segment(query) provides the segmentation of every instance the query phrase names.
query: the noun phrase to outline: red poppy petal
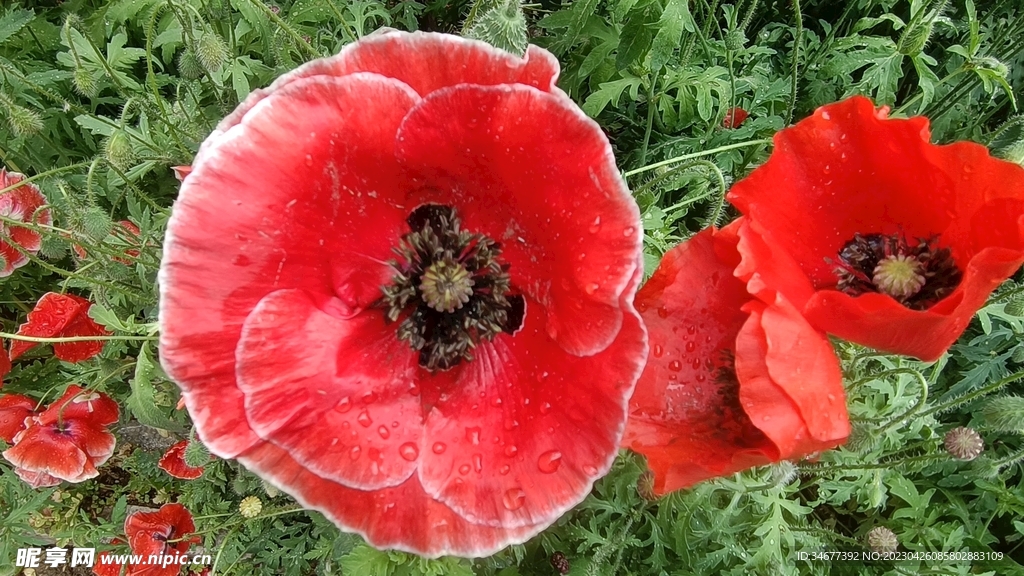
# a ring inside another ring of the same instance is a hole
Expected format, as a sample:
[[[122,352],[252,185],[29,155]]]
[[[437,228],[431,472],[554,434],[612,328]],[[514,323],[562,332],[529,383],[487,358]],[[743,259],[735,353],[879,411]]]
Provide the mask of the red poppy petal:
[[[419,476],[425,490],[471,522],[506,527],[549,523],[587,496],[594,481],[608,471],[615,456],[625,421],[627,401],[646,357],[646,334],[638,315],[625,303],[624,325],[612,345],[592,357],[571,356],[554,344],[545,329],[546,320],[543,308],[528,301],[525,325],[512,337],[504,336],[474,349],[475,361],[455,376],[447,399],[442,398],[427,417],[423,445],[431,450],[424,455]]]
[[[202,150],[181,191],[168,230],[161,270],[161,361],[168,372],[182,388],[187,405],[203,441],[218,456],[231,457],[259,440],[246,423],[241,394],[235,383],[235,349],[245,317],[264,296],[278,289],[303,288],[315,294],[334,294],[355,312],[380,297],[379,286],[390,279],[391,244],[405,230],[403,198],[389,198],[407,189],[399,167],[392,161],[395,132],[416,96],[399,82],[359,73],[341,79],[313,78],[295,82],[271,95],[230,132]],[[365,222],[374,222],[374,234],[365,234]]]
[[[133,553],[139,554],[141,549],[148,549],[158,542],[161,551],[166,544],[165,540],[157,540],[156,536],[178,540],[195,531],[193,516],[183,505],[176,503],[164,504],[160,509],[154,512],[138,512],[128,515],[125,520],[124,529]],[[191,539],[186,538],[177,544],[186,543],[185,550]],[[174,548],[180,552],[182,550],[175,544]]]
[[[415,475],[399,486],[375,491],[358,491],[329,481],[311,472],[293,460],[286,451],[264,442],[237,457],[244,465],[294,497],[302,506],[322,512],[345,531],[358,533],[376,548],[401,550],[431,558],[447,555],[470,557],[488,556],[509,545],[523,542],[537,533],[547,525],[510,528],[485,526],[471,523],[425,493]]]
[[[9,444],[13,442],[14,436],[25,428],[25,419],[34,413],[36,405],[36,401],[26,396],[15,394],[0,395],[0,438]]]
[[[559,73],[559,65],[552,53],[531,44],[523,57],[518,57],[483,42],[446,34],[415,32],[375,34],[347,46],[336,56],[315,60],[279,78],[268,88],[255,91],[219,124],[213,136],[218,136],[239,122],[261,100],[295,81],[314,76],[339,77],[361,72],[375,73],[401,81],[422,96],[439,89],[460,84],[490,85],[499,84],[524,84],[547,92],[565,94],[554,85]]]
[[[204,470],[202,466],[198,467],[189,466],[184,459],[184,455],[188,444],[188,440],[183,440],[170,447],[160,459],[158,466],[172,476],[180,479],[191,480],[199,477],[203,474]]]
[[[738,237],[737,249],[742,259],[733,271],[734,275],[747,283],[747,291],[767,303],[774,302],[777,294],[783,294],[789,301],[803,303],[810,299],[814,293],[814,288],[809,279],[792,257],[778,246],[767,242],[763,236],[764,232],[757,222],[746,217],[742,217],[730,225]]]
[[[1024,263],[1024,168],[991,158],[984,147],[965,142],[944,146],[930,145],[927,119],[921,117],[904,120],[889,119],[866,98],[856,97],[819,109],[813,116],[776,135],[776,149],[769,161],[731,189],[729,198],[758,224],[760,234],[773,253],[771,258],[746,253],[743,274],[793,278],[793,269],[800,268],[819,292],[781,290],[818,329],[885,351],[913,355],[929,361],[938,358],[961,333],[992,290]],[[909,239],[939,236],[938,245],[949,248],[964,276],[958,289],[926,311],[911,311],[882,296],[868,294],[854,298],[832,291],[838,281],[832,270],[839,249],[857,233],[905,234]]]
[[[56,432],[53,425],[43,426],[37,425],[30,427],[18,435],[16,444],[2,453],[4,458],[16,466],[32,472],[43,472],[65,480],[80,481],[85,479],[89,472],[95,472],[95,468],[90,464],[88,455],[80,448],[72,438]]]
[[[772,440],[778,450],[773,460],[794,458],[833,447],[845,440],[850,431],[839,364],[826,337],[813,329],[791,305],[780,300],[774,307],[753,301],[748,307],[751,316],[737,335],[735,368],[740,384],[740,400],[752,423]]]
[[[281,290],[266,296],[246,319],[238,349],[237,384],[244,394],[248,421],[257,434],[283,448],[313,473],[353,488],[368,490],[401,484],[416,470],[422,430],[422,410],[418,395],[409,394],[418,369],[416,354],[388,330],[382,312],[371,309],[349,319],[339,317],[335,303],[326,300],[318,305],[302,290]]]
[[[48,201],[34,184],[29,183],[0,194],[0,214],[9,218],[44,225],[52,225],[52,215],[49,209],[39,210]],[[0,253],[4,258],[4,265],[0,272],[0,277],[8,276],[17,268],[27,263],[29,258],[9,244],[15,244],[23,250],[35,254],[41,247],[41,233],[13,224],[4,224],[2,228],[5,241],[0,241]],[[24,181],[24,175],[0,169],[0,190]]]
[[[55,343],[53,347],[55,356],[61,360],[74,363],[84,361],[101,353],[106,341],[81,341],[79,342]],[[112,334],[88,316],[88,309],[91,304],[67,325],[60,335],[62,337],[104,336]]]
[[[111,560],[104,561],[104,559],[113,556],[110,552],[102,552],[98,555],[97,559],[92,568],[93,574],[97,576],[121,576],[121,572],[123,565],[115,563]]]
[[[767,463],[777,456],[777,450],[750,421],[738,403],[729,404],[726,398],[735,397],[735,390],[729,390],[719,376],[728,359],[724,352],[733,350],[737,333],[748,319],[740,307],[751,298],[742,283],[731,275],[738,261],[734,227],[717,232],[708,228],[666,254],[658,268],[637,295],[636,301],[650,335],[651,347],[647,363],[630,402],[630,415],[622,445],[644,454],[655,477],[654,491],[662,494],[692,485],[703,480]]]
[[[60,484],[62,480],[43,472],[30,471],[25,469],[16,467],[14,470],[18,477],[35,489],[56,486]]]
[[[86,390],[77,385],[73,384],[67,387],[62,397],[55,401],[36,417],[36,421],[41,424],[54,424],[61,418],[87,421],[93,426],[101,427],[117,422],[119,415],[119,409],[117,403],[104,393]]]
[[[17,334],[26,336],[39,337],[59,337],[68,326],[86,312],[91,304],[87,299],[71,294],[62,294],[50,292],[40,298],[31,312],[27,316],[27,321],[20,326]],[[18,340],[12,342],[10,356],[13,361],[32,348],[38,343]]]
[[[619,299],[635,269],[642,234],[638,209],[616,170],[609,145],[599,127],[570,102],[535,89],[519,86],[480,87],[467,85],[435,91],[411,111],[400,129],[398,153],[410,168],[421,173],[427,184],[420,193],[421,202],[436,202],[455,206],[467,229],[481,232],[501,242],[514,285],[547,310],[547,333],[568,353],[585,356],[601,351],[614,340],[623,322]]]

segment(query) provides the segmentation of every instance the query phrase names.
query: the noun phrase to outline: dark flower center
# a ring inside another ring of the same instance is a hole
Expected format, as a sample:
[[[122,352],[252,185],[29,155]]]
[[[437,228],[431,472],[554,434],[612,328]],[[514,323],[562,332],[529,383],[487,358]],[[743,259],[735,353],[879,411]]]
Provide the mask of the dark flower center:
[[[854,297],[869,292],[886,294],[912,310],[924,310],[946,297],[959,285],[962,274],[954,262],[949,248],[940,248],[937,244],[938,238],[918,239],[917,245],[911,246],[902,234],[886,235],[876,234],[862,235],[858,234],[840,250],[835,272],[839,279],[837,289]]]
[[[449,369],[464,360],[473,360],[472,350],[479,342],[492,339],[502,332],[512,334],[522,326],[525,310],[525,299],[519,295],[510,295],[509,265],[501,259],[501,245],[485,236],[464,231],[454,209],[448,206],[426,204],[414,210],[407,219],[411,232],[405,235],[394,249],[400,260],[390,262],[396,273],[390,285],[382,287],[387,320],[393,322],[404,316],[398,327],[397,336],[419,352],[419,365],[431,371]]]
[[[735,367],[735,353],[731,350],[722,350],[719,361],[719,365],[714,371],[714,380],[718,387],[717,393],[719,397],[719,401],[715,406],[716,415],[720,418],[719,433],[739,447],[750,448],[762,445],[766,438],[763,432],[753,424],[748,415],[742,406],[739,398],[740,386]]]

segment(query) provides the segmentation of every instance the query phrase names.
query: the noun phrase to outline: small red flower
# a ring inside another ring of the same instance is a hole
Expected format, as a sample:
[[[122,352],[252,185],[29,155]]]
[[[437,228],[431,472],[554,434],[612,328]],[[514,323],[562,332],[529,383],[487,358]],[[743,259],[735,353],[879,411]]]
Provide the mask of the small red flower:
[[[637,294],[636,302],[649,332],[651,347],[648,361],[630,403],[630,415],[622,445],[644,454],[654,475],[654,492],[659,495],[692,485],[706,479],[781,460],[797,458],[836,446],[848,436],[849,428],[840,368],[826,336],[814,330],[782,296],[769,305],[754,299],[732,272],[740,260],[736,248],[738,222],[718,232],[708,228],[666,254],[656,272]]]
[[[726,113],[722,123],[724,128],[729,129],[738,128],[748,118],[749,114],[744,108],[735,107],[729,109]]]
[[[111,334],[87,315],[91,305],[90,301],[75,295],[50,292],[44,295],[28,315],[27,322],[20,326],[17,335],[50,338],[54,337],[105,336]],[[55,357],[68,362],[80,362],[98,355],[102,350],[105,341],[79,341],[75,342],[55,343],[53,347]],[[18,340],[11,343],[10,359],[14,360],[38,344],[36,342]]]
[[[370,36],[330,58],[312,62],[250,96],[204,143],[182,188],[169,226],[161,272],[161,361],[180,386],[200,436],[217,456],[237,459],[308,506],[322,511],[345,530],[360,532],[373,544],[428,555],[483,556],[537,533],[586,496],[594,480],[607,472],[616,454],[630,392],[646,355],[645,333],[631,302],[638,281],[642,230],[637,207],[623,184],[602,131],[556,87],[557,61],[541,48],[531,47],[522,59],[475,41],[439,34],[391,33]]]
[[[175,166],[171,168],[176,178],[179,182],[183,182],[187,176],[191,173],[193,167],[189,166]]]
[[[175,576],[181,572],[181,564],[170,563],[165,566],[161,563],[151,564],[147,561],[152,554],[161,559],[165,556],[179,556],[187,551],[191,545],[201,542],[201,538],[197,535],[189,537],[195,530],[193,516],[182,504],[172,503],[163,506],[156,512],[136,512],[128,515],[124,527],[132,555],[139,557],[142,562],[129,564],[125,570],[123,576]],[[109,562],[104,564],[102,557],[112,556],[110,552],[102,552],[100,560],[94,563],[93,573],[99,576],[120,576],[123,564]],[[122,543],[116,539],[114,543]]]
[[[62,397],[42,412],[30,418],[27,427],[12,438],[13,446],[2,453],[3,457],[15,465],[18,475],[34,486],[54,485],[61,480],[77,483],[99,475],[96,467],[105,463],[113,453],[116,438],[105,428],[117,420],[119,411],[116,403],[105,394],[87,391],[76,385],[70,385]]]
[[[0,395],[0,438],[9,444],[13,442],[14,436],[25,428],[25,420],[35,412],[37,402],[26,396],[15,394]]]
[[[742,277],[758,284],[760,278],[772,278],[816,328],[883,351],[912,355],[927,361],[935,360],[959,337],[990,292],[1024,263],[1024,168],[989,156],[984,146],[967,142],[941,146],[930,144],[927,118],[888,119],[886,107],[876,110],[867,98],[856,97],[818,109],[814,115],[775,135],[775,149],[767,163],[733,186],[728,197],[751,221],[741,233]]]
[[[170,447],[160,459],[158,466],[172,476],[181,479],[191,480],[200,477],[203,473],[203,467],[196,467],[188,466],[184,459],[184,454],[189,441],[185,440],[177,443]]]
[[[52,225],[52,216],[49,209],[39,210],[47,202],[37,186],[29,182],[0,194],[0,215],[6,218],[39,225]],[[28,257],[25,253],[36,254],[42,246],[42,236],[37,232],[21,226],[0,221],[0,277],[10,276],[14,270],[28,263]],[[24,175],[0,168],[0,190],[16,185],[26,179]]]

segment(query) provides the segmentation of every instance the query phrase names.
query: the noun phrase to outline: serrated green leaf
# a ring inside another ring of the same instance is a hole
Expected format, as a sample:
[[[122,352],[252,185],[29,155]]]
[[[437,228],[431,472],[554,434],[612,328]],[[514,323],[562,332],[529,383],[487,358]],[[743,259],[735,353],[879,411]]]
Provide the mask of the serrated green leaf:
[[[651,50],[651,67],[652,71],[658,71],[667,63],[673,52],[681,44],[683,31],[693,33],[696,29],[688,4],[688,0],[668,0],[659,20],[658,25],[658,31],[654,38]]]
[[[25,9],[15,8],[0,17],[0,45],[15,34],[34,19],[34,12]]]
[[[597,7],[599,0],[579,0],[578,2],[574,2],[571,7],[571,17],[569,21],[565,39],[565,45],[570,48],[575,43],[591,15],[593,14]]]

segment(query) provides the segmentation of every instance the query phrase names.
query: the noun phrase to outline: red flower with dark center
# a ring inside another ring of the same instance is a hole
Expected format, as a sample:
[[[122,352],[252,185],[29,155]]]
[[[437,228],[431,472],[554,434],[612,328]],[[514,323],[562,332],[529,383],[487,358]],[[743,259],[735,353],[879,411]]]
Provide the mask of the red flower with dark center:
[[[960,335],[989,294],[1024,262],[1024,168],[992,157],[982,145],[964,142],[941,146],[929,144],[928,120],[922,116],[904,120],[887,118],[887,108],[876,109],[867,98],[855,97],[818,109],[814,115],[775,135],[775,149],[767,163],[733,186],[728,198],[751,220],[740,233],[743,262],[738,271],[755,292],[764,279],[781,290],[815,327],[853,342],[930,361],[938,358]]]
[[[749,117],[749,113],[745,110],[735,106],[727,111],[722,123],[723,127],[727,129],[737,128]]]
[[[10,276],[14,270],[29,262],[28,254],[36,254],[42,246],[42,238],[39,232],[8,222],[0,222],[0,277]],[[0,194],[0,216],[12,220],[40,225],[52,225],[52,216],[49,209],[39,209],[48,202],[37,187],[30,183],[26,183]],[[16,185],[25,179],[24,175],[0,168],[0,190]]]
[[[193,467],[186,464],[184,455],[189,441],[185,440],[177,443],[169,448],[159,461],[158,466],[172,476],[181,479],[191,480],[200,477],[203,473],[203,467]]]
[[[111,334],[87,315],[92,302],[75,295],[50,292],[44,295],[28,315],[27,322],[20,326],[17,335],[52,338],[57,337],[104,336]],[[68,362],[80,362],[98,355],[102,350],[105,341],[79,341],[75,342],[54,343],[53,347],[55,357]],[[11,343],[10,359],[14,360],[38,344],[34,342],[18,340]]]
[[[148,563],[149,556],[154,555],[161,559],[165,556],[179,556],[187,551],[192,544],[197,544],[202,541],[198,535],[187,536],[196,531],[191,513],[182,504],[172,503],[163,506],[156,512],[136,512],[128,515],[124,527],[132,555],[141,557],[142,562],[127,565],[122,576],[175,576],[181,572],[181,564],[171,563],[164,566],[160,563],[152,564]],[[99,576],[121,576],[123,564],[108,563],[98,560],[93,566],[93,573]],[[102,552],[100,557],[111,556],[110,552]],[[121,543],[117,540],[113,543]]]
[[[314,61],[250,96],[204,143],[184,183],[169,226],[161,272],[161,360],[178,382],[202,441],[219,457],[235,458],[299,500],[376,545],[427,555],[483,556],[537,533],[582,499],[615,458],[629,395],[646,356],[646,335],[631,302],[640,274],[641,226],[637,207],[621,181],[604,134],[554,85],[558,63],[544,50],[531,46],[522,59],[475,41],[437,34],[390,33],[368,37],[331,58]]]
[[[768,305],[753,298],[733,272],[740,259],[736,249],[738,222],[719,231],[707,229],[667,253],[652,277],[637,294],[636,302],[649,332],[651,347],[649,359],[630,402],[630,415],[622,445],[644,454],[654,475],[654,493],[659,495],[692,485],[706,479],[781,460],[798,458],[839,445],[850,433],[839,364],[825,334],[815,331],[781,295]]]
[[[15,394],[0,395],[0,438],[9,444],[13,442],[14,435],[25,429],[25,420],[35,412],[37,402],[26,396]]]
[[[54,485],[61,480],[77,483],[99,475],[96,467],[105,463],[113,453],[116,438],[105,428],[117,420],[119,411],[116,403],[104,394],[85,390],[75,384],[66,389],[63,397],[29,420],[28,426],[13,437],[13,446],[2,453],[4,458],[14,464],[18,475],[35,487]]]

